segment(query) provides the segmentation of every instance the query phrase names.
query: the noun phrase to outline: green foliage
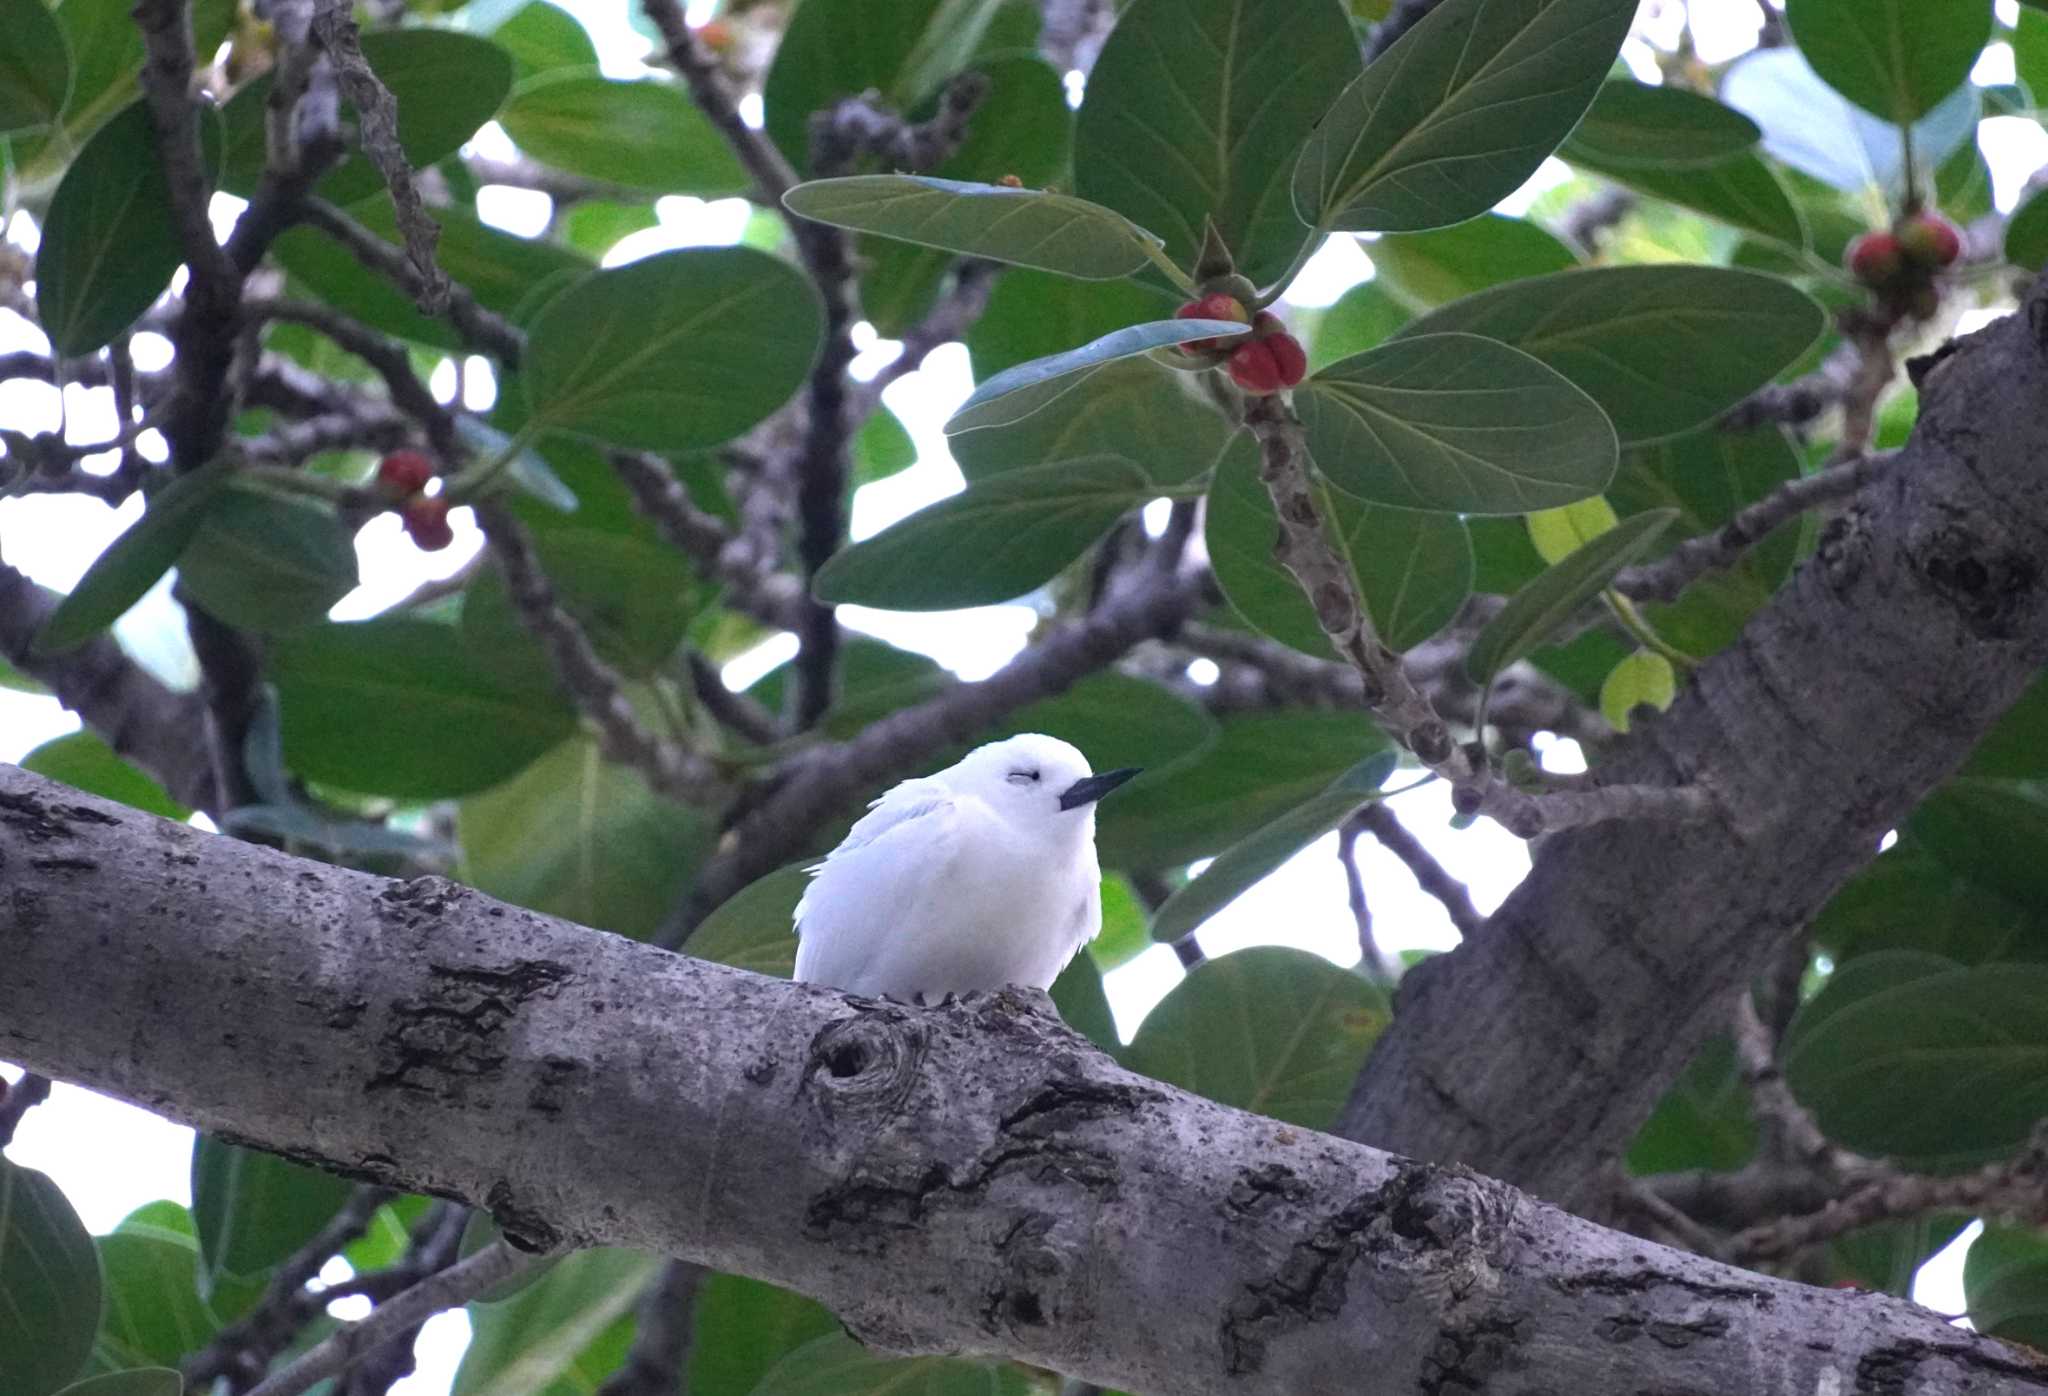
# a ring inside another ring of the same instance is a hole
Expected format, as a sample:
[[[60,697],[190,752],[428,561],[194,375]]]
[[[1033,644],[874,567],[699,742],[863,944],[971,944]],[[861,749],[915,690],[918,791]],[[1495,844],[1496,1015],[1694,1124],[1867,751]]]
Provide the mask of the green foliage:
[[[72,650],[108,627],[138,601],[176,561],[218,500],[227,474],[218,468],[205,468],[171,482],[147,503],[142,517],[121,534],[95,561],[50,617],[36,638],[36,648],[46,654]]]
[[[1801,51],[1825,81],[1866,110],[1888,121],[1907,123],[1917,120],[1966,80],[1991,33],[1991,6],[1983,0],[1787,0],[1786,17]]]
[[[181,1396],[184,1390],[183,1379],[176,1370],[162,1367],[143,1367],[91,1377],[64,1388],[60,1396]]]
[[[192,1214],[208,1292],[216,1292],[225,1281],[259,1279],[309,1241],[346,1201],[353,1187],[346,1180],[296,1164],[277,1156],[244,1148],[204,1134],[195,1137],[191,1169]]]
[[[827,1309],[809,1299],[764,1283],[734,1275],[709,1275],[698,1287],[693,1313],[694,1330],[701,1337],[692,1346],[688,1371],[688,1389],[699,1396],[749,1396],[783,1354],[793,1352],[813,1340],[840,1332],[839,1322]]]
[[[1019,1370],[1007,1364],[950,1358],[895,1359],[873,1352],[842,1333],[818,1338],[793,1351],[769,1369],[753,1390],[754,1396],[1030,1396],[1035,1389]]]
[[[1965,1259],[1963,1285],[1968,1317],[1976,1330],[2035,1348],[2048,1342],[2048,1240],[2037,1229],[2011,1225],[1991,1225],[1973,1242]]]
[[[521,85],[500,116],[501,125],[522,149],[544,163],[566,171],[652,193],[686,193],[709,197],[744,191],[749,179],[720,135],[678,85],[660,80],[625,81],[606,78],[593,72],[557,72]]]
[[[474,1302],[468,1308],[473,1337],[450,1388],[452,1396],[568,1396],[589,1391],[623,1360],[632,1340],[632,1311],[640,1290],[662,1263],[657,1257],[614,1247],[579,1251],[562,1259],[537,1281],[498,1303]]]
[[[64,109],[72,84],[72,60],[63,30],[43,0],[7,0],[0,8],[0,137],[41,129],[55,121]]]
[[[351,532],[327,503],[231,484],[214,499],[180,559],[180,580],[192,599],[221,621],[258,634],[278,634],[301,630],[323,621],[330,609],[360,583]]]
[[[1601,592],[1621,569],[1640,559],[1676,516],[1676,510],[1660,509],[1638,514],[1591,540],[1542,573],[1514,596],[1478,634],[1467,654],[1466,669],[1476,682],[1489,683],[1507,666],[1524,657],[1566,619]]]
[[[1000,428],[959,431],[948,440],[955,460],[969,483],[983,483],[1002,473],[1091,456],[1110,455],[1137,466],[1156,493],[1198,486],[1223,455],[1249,439],[1234,430],[1190,383],[1191,375],[1177,372],[1142,355],[1108,362],[1083,376],[1052,405]]]
[[[1705,96],[1674,86],[1652,86],[1625,79],[1603,82],[1590,109],[1559,152],[1566,158],[1611,166],[1671,167],[1712,164],[1750,150],[1760,139],[1761,131],[1751,119]]]
[[[101,738],[88,731],[79,731],[44,743],[23,757],[19,764],[24,769],[148,813],[181,821],[191,812],[178,805],[157,781],[119,756]]]
[[[154,1230],[121,1230],[95,1240],[105,1287],[105,1314],[94,1346],[93,1369],[108,1372],[140,1367],[175,1367],[183,1356],[203,1348],[217,1333],[220,1324],[199,1292],[200,1252],[195,1239]]]
[[[0,1158],[0,1305],[9,1315],[12,1332],[34,1335],[34,1342],[12,1341],[0,1347],[0,1387],[13,1396],[46,1396],[63,1388],[80,1371],[92,1347],[101,1312],[102,1280],[93,1243],[64,1195],[46,1175]]]
[[[1304,951],[1268,946],[1238,951],[1198,965],[1147,1018],[1127,1051],[1126,1063],[1134,1070],[1230,1105],[1313,1130],[1332,1125],[1371,1043],[1392,1018],[1385,995],[1361,976]]]

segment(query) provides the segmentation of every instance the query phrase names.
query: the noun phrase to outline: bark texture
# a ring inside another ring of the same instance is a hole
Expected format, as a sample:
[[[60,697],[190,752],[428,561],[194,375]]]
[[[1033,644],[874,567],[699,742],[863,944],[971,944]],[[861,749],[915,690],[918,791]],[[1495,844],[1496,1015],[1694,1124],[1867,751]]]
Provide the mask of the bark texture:
[[[1894,465],[1825,524],[1816,552],[1731,647],[1703,666],[1664,716],[1646,722],[1600,777],[1617,784],[1703,784],[1717,800],[1717,819],[1619,821],[1558,834],[1540,844],[1532,873],[1473,940],[1419,966],[1404,980],[1393,1027],[1377,1043],[1338,1128],[1347,1136],[1428,1160],[1464,1163],[1570,1207],[1592,1203],[1604,1161],[1617,1157],[1691,1053],[1726,1022],[1732,998],[1877,850],[1881,837],[1957,767],[2048,658],[2048,413],[2048,291],[2038,284],[2018,312],[1951,346],[1921,376],[1920,422]]]
[[[866,1342],[892,1351],[1000,1353],[1136,1392],[1299,1393],[1356,1389],[1363,1372],[1385,1389],[1430,1393],[1608,1391],[1708,1394],[2048,1392],[2048,1367],[1898,1300],[1795,1286],[1607,1231],[1461,1168],[1426,1165],[1219,1106],[1124,1071],[1046,1014],[1041,996],[989,995],[934,1011],[882,1004],[721,968],[508,906],[436,878],[400,883],[304,861],[138,814],[0,766],[0,1054],[225,1135],[381,1183],[486,1206],[523,1245],[634,1245],[791,1286],[829,1303]]]

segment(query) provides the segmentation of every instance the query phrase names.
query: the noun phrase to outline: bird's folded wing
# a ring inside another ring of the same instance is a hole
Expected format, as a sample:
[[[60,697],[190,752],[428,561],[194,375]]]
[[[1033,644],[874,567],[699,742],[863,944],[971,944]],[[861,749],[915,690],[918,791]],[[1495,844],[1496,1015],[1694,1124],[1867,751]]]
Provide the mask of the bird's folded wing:
[[[848,873],[850,861],[858,854],[863,865],[858,887],[842,886],[841,895],[851,892],[886,895],[885,884],[919,876],[950,841],[955,812],[952,793],[939,781],[916,778],[899,784],[870,804],[870,812],[856,822],[842,842],[809,870],[814,879],[795,909],[794,928],[801,936],[819,888],[819,880],[829,867]],[[889,849],[869,851],[884,837],[905,828],[912,832],[892,840]]]
[[[932,883],[953,863],[962,817],[953,799],[940,786],[913,799],[884,799],[814,871],[814,878],[794,912],[794,928],[800,939],[794,976],[800,981],[829,984],[861,992],[879,992],[866,986],[882,956],[903,948],[893,944],[898,919],[927,902]]]

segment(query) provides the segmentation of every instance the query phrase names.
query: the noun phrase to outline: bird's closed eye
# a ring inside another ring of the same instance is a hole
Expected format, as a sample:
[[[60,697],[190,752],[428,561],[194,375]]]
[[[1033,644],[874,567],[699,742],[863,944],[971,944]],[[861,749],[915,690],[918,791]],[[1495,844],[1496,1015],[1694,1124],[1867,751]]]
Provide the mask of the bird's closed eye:
[[[1008,781],[1014,784],[1024,785],[1037,784],[1041,778],[1040,771],[1033,769],[1021,769],[1011,771],[1007,777]]]

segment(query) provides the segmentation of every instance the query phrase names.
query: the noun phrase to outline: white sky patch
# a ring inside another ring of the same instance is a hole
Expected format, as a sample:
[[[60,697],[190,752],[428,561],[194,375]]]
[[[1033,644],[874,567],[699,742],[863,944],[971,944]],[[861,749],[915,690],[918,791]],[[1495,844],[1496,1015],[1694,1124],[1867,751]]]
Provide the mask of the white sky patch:
[[[546,231],[553,216],[553,199],[545,192],[499,184],[485,184],[476,191],[476,214],[482,222],[520,237],[537,237]]]
[[[1307,262],[1284,296],[1285,304],[1306,309],[1330,306],[1353,286],[1372,277],[1373,269],[1369,256],[1357,237],[1346,232],[1329,236]]]

